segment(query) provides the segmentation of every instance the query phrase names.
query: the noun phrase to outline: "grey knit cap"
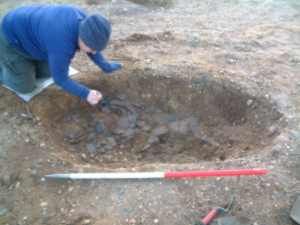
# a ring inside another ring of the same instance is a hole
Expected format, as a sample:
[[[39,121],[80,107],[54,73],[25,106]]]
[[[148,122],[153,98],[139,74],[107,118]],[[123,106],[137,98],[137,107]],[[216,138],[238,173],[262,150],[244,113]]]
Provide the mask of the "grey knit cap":
[[[101,15],[99,14],[95,14],[87,17],[82,21],[81,22],[79,28],[79,36],[84,43],[90,48],[93,50],[100,51],[106,48],[107,45],[109,41],[111,33],[111,25],[109,21]]]

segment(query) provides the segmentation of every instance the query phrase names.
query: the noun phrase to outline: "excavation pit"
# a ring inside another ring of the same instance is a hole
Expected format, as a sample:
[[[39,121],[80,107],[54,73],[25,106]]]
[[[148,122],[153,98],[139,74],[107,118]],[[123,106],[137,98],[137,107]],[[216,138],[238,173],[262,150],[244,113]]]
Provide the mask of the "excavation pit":
[[[263,97],[257,97],[247,94],[244,89],[228,81],[215,79],[208,75],[200,74],[191,79],[185,79],[174,76],[166,76],[148,71],[134,71],[129,76],[124,75],[98,79],[88,85],[103,91],[105,98],[103,104],[96,107],[92,107],[79,101],[75,98],[54,89],[49,90],[33,102],[32,107],[34,111],[40,118],[47,133],[60,149],[65,150],[73,154],[81,161],[109,166],[135,166],[156,163],[196,163],[200,161],[220,161],[247,156],[261,151],[267,146],[271,144],[273,139],[280,133],[280,123],[281,113],[277,111],[276,106]]]

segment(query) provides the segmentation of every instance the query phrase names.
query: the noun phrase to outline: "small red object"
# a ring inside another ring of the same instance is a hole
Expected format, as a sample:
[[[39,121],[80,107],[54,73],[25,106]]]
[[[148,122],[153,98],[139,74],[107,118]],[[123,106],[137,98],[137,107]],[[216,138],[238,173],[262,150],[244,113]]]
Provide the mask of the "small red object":
[[[217,208],[213,209],[201,220],[201,221],[203,225],[207,225],[211,223],[217,216],[219,212],[219,209]]]
[[[229,170],[218,170],[198,171],[188,171],[170,172],[166,172],[164,176],[164,178],[169,179],[191,178],[202,177],[213,177],[232,176],[252,175],[264,175],[268,173],[268,170],[264,169],[233,169]]]

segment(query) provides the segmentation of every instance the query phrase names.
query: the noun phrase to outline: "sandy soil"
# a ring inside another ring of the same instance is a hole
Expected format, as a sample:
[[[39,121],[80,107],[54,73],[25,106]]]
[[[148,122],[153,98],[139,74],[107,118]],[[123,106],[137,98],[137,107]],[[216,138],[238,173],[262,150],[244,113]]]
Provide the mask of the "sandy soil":
[[[300,52],[300,5],[295,1],[187,1],[178,0],[166,8],[136,4],[126,1],[90,1],[82,6],[91,11],[99,10],[111,19],[113,26],[113,35],[111,44],[104,54],[109,58],[121,61],[124,66],[122,70],[110,76],[103,74],[83,54],[78,54],[72,65],[82,72],[75,78],[89,86],[99,88],[104,94],[113,98],[124,96],[129,105],[136,104],[150,110],[137,113],[146,123],[139,123],[139,137],[121,149],[121,136],[114,136],[117,144],[105,144],[112,154],[101,151],[94,156],[89,154],[87,146],[88,140],[76,135],[85,131],[90,134],[98,120],[104,121],[113,131],[124,114],[113,111],[111,117],[98,109],[93,108],[53,86],[27,104],[23,102],[6,89],[0,87],[0,166],[1,170],[0,189],[0,224],[35,224],[101,225],[116,224],[159,224],[166,225],[193,224],[215,206],[224,206],[234,195],[236,200],[230,215],[243,218],[246,224],[265,225],[290,225],[289,212],[296,197],[300,192],[299,130],[300,112],[299,90]],[[260,177],[218,178],[172,181],[84,181],[50,181],[44,179],[44,175],[57,172],[150,171],[232,168],[253,168],[257,167],[271,170],[268,175]],[[135,147],[149,143],[149,135],[162,123],[151,123],[151,118],[169,118],[176,115],[175,124],[164,123],[170,135],[165,139],[166,131],[159,130],[154,137],[160,142],[150,146],[149,154],[141,154]],[[202,133],[194,132],[184,120],[195,117]],[[176,152],[170,152],[174,143],[182,148]],[[198,138],[207,144],[195,144]],[[145,125],[151,125],[148,132]],[[186,139],[192,135],[194,139]]]

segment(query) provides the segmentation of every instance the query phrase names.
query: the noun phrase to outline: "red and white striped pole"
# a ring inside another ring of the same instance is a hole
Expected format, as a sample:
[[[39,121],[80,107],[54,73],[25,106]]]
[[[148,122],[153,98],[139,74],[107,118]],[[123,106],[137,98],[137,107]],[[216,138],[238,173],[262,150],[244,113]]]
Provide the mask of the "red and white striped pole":
[[[263,175],[267,174],[269,171],[265,169],[231,169],[229,170],[219,170],[197,171],[187,171],[165,172],[119,172],[97,173],[76,173],[54,174],[46,175],[45,178],[60,179],[70,179],[74,180],[89,179],[103,179],[107,180],[122,179],[189,179],[211,177],[237,176]]]

